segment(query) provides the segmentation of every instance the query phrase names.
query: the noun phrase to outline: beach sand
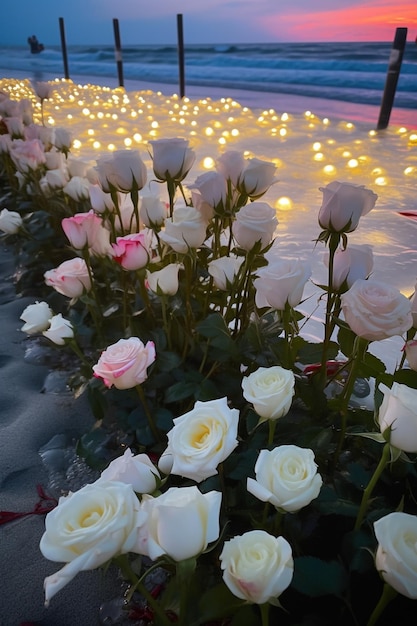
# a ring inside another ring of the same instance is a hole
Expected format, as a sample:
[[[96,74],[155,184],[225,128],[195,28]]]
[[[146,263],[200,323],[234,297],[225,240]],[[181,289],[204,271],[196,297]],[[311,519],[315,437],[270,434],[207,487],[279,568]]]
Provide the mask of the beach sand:
[[[289,196],[293,207],[302,206],[298,221],[279,204],[275,204],[280,211],[281,242],[288,252],[312,253],[314,234],[318,233],[316,224],[310,228],[304,226],[306,210],[316,210],[320,202],[319,186],[329,182],[311,152],[312,141],[322,141],[334,159],[342,160],[342,149],[351,151],[353,158],[366,154],[368,161],[353,181],[368,185],[376,180],[375,168],[381,167],[380,176],[386,176],[389,185],[381,187],[381,209],[370,216],[359,243],[376,240],[380,253],[376,275],[394,283],[399,278],[399,286],[408,296],[414,286],[417,274],[417,225],[397,216],[397,210],[415,210],[416,151],[409,130],[400,132],[393,126],[384,136],[368,142],[368,133],[376,120],[377,108],[331,102],[298,97],[231,91],[227,95],[256,110],[273,108],[290,113],[293,121],[288,124],[288,136],[271,135],[270,128],[254,115],[247,117],[247,134],[242,121],[240,140],[230,144],[232,149],[247,149],[260,158],[279,157],[281,187],[274,190],[274,198]],[[58,433],[81,434],[90,429],[93,420],[85,397],[74,400],[69,394],[45,393],[43,389],[49,370],[47,365],[34,364],[25,360],[26,336],[20,330],[22,323],[19,318],[24,309],[34,298],[16,296],[13,281],[14,265],[13,248],[3,241],[0,248],[0,387],[1,391],[0,444],[0,507],[1,511],[22,512],[32,511],[39,499],[37,485],[48,490],[49,477],[38,451]],[[44,514],[23,516],[0,526],[0,626],[17,626],[29,622],[42,626],[92,626],[98,623],[98,610],[103,600],[117,596],[118,583],[112,570],[103,577],[100,571],[80,573],[65,589],[54,597],[49,608],[43,607],[43,579],[61,566],[46,560],[37,548],[44,528]],[[188,98],[208,97],[218,99],[226,95],[220,90],[188,87]],[[159,89],[166,94],[173,93],[168,86],[128,82],[125,89]],[[320,119],[304,117],[305,110],[334,119],[330,133]],[[340,119],[361,121],[360,127],[339,125]],[[63,126],[71,103],[62,103],[61,121]],[[98,122],[87,117],[79,123],[98,127]],[[220,144],[213,140],[210,148],[213,154]],[[407,166],[413,170],[408,178],[403,173]],[[160,119],[161,137],[164,129],[164,120]],[[302,200],[300,195],[305,186],[308,190]],[[392,121],[401,124],[394,111]],[[89,159],[94,151],[87,146]],[[339,163],[337,175],[342,171]],[[86,78],[78,77],[83,84]]]

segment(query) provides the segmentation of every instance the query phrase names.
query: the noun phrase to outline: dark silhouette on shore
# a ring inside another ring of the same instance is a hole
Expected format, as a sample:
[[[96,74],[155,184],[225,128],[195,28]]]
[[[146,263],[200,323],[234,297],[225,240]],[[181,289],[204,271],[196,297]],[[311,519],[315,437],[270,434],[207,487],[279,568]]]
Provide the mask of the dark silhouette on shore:
[[[43,51],[44,49],[44,45],[38,41],[36,35],[31,35],[27,40],[30,47],[30,52],[33,54],[37,54]]]

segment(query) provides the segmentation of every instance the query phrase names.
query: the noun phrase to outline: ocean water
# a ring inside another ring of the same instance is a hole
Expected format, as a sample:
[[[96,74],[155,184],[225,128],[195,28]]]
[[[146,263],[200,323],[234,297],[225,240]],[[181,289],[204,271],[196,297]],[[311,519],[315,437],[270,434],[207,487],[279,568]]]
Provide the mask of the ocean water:
[[[185,45],[185,81],[187,85],[230,88],[260,92],[281,93],[323,98],[359,104],[380,105],[385,83],[388,64],[392,43],[359,42],[351,43],[292,43],[201,45]],[[176,45],[123,46],[122,55],[124,79],[160,83],[178,83],[178,53]],[[0,77],[14,70],[28,72],[28,77],[43,80],[64,76],[64,65],[60,47],[47,47],[40,55],[31,55],[27,46],[13,47],[0,46]],[[96,77],[118,79],[114,45],[94,46],[68,46],[68,65],[70,78],[76,76]],[[407,41],[395,99],[395,107],[407,109],[417,109],[417,45]]]

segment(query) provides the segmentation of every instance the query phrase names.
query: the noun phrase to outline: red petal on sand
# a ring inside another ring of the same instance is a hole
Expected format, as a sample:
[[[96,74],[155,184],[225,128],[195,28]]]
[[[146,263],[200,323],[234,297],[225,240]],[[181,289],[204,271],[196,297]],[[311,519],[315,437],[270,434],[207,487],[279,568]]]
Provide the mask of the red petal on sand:
[[[417,221],[417,211],[400,211],[399,214],[400,215],[416,221]]]
[[[0,525],[4,524],[9,522],[29,515],[36,514],[45,514],[47,513],[57,506],[58,502],[55,498],[48,495],[46,493],[41,485],[37,485],[37,491],[40,499],[37,503],[32,511],[28,512],[20,512],[0,511]]]

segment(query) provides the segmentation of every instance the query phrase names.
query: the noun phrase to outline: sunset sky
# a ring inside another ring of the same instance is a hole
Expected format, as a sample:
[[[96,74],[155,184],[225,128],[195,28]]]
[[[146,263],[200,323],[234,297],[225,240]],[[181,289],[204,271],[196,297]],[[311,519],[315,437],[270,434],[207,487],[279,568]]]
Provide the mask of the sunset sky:
[[[119,18],[122,45],[176,43],[176,14],[183,13],[184,37],[186,43],[228,43],[343,41],[392,41],[396,27],[408,27],[408,39],[414,41],[417,35],[417,13],[416,0],[256,0],[156,0],[152,2],[140,0],[21,0],[17,2],[8,2],[0,23],[0,44],[24,45],[29,34],[36,33],[39,39],[47,45],[57,45],[60,41],[58,18],[64,17],[67,44],[107,44],[113,41],[113,18]]]

